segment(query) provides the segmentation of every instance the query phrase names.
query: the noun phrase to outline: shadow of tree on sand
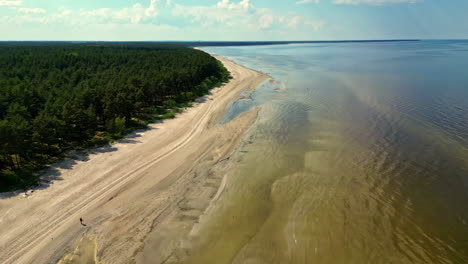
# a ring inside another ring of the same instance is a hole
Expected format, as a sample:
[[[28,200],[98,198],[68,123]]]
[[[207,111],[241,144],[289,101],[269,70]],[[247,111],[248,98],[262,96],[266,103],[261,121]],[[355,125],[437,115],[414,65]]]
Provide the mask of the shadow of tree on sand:
[[[37,190],[41,190],[49,188],[54,182],[63,180],[62,175],[64,172],[72,169],[80,162],[86,162],[90,160],[90,155],[114,152],[118,150],[117,144],[138,144],[142,143],[138,138],[142,137],[142,133],[156,129],[155,127],[148,126],[148,128],[136,130],[119,140],[111,144],[107,144],[99,147],[83,150],[73,151],[68,154],[59,162],[49,165],[45,168],[39,171],[38,172],[39,178],[38,183],[27,190],[19,190],[1,193],[0,194],[0,199],[4,199],[22,195],[27,196]]]
[[[147,128],[135,130],[122,138],[111,144],[107,144],[102,146],[88,149],[85,150],[73,151],[68,154],[62,160],[48,166],[38,172],[39,178],[38,184],[30,187],[26,190],[19,190],[1,193],[0,194],[0,199],[4,199],[16,196],[23,195],[34,192],[36,190],[41,190],[49,188],[54,182],[63,180],[62,175],[65,171],[72,170],[79,162],[86,162],[90,160],[90,155],[114,152],[118,150],[117,144],[139,144],[143,142],[137,139],[141,138],[144,133],[149,131],[159,129],[151,124]],[[210,90],[207,95],[202,96],[193,101],[195,102],[193,103],[202,104],[214,99],[209,97],[214,93]],[[164,123],[167,120],[161,119],[155,119],[153,124],[155,125]]]

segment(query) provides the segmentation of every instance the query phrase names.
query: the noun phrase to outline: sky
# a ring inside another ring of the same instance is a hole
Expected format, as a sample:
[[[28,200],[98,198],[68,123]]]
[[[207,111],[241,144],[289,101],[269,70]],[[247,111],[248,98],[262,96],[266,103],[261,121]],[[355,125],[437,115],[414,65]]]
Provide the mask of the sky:
[[[356,40],[379,39],[468,39],[468,0],[98,0],[0,0],[0,40],[83,40],[128,41],[199,40],[211,41],[298,40]]]

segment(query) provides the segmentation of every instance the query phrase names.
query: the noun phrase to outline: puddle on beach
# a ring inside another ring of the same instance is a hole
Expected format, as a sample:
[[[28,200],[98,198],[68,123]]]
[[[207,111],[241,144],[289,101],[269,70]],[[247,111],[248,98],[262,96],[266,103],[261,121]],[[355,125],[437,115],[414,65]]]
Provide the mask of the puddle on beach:
[[[73,251],[67,254],[60,260],[59,260],[57,264],[99,264],[96,261],[96,255],[97,243],[96,239],[90,236],[85,235],[77,242]]]

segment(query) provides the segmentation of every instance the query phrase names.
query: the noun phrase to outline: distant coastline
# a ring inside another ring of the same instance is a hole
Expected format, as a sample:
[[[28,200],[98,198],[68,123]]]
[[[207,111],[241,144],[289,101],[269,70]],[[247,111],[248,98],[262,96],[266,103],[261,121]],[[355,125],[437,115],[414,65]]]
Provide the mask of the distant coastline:
[[[370,43],[393,42],[416,42],[421,40],[415,39],[397,39],[393,40],[351,40],[329,41],[211,41],[189,42],[180,42],[190,46],[204,47],[215,46],[255,46],[274,45],[278,45],[301,44],[311,44],[334,43]]]
[[[46,43],[56,43],[79,44],[120,44],[118,43],[135,45],[152,43],[172,45],[178,45],[192,47],[203,47],[226,46],[254,46],[277,45],[300,44],[312,44],[335,43],[374,43],[397,42],[417,42],[423,40],[417,39],[377,39],[373,40],[332,40],[310,41],[18,41],[14,40],[10,41],[0,41],[0,45],[31,43],[31,45],[38,45]]]

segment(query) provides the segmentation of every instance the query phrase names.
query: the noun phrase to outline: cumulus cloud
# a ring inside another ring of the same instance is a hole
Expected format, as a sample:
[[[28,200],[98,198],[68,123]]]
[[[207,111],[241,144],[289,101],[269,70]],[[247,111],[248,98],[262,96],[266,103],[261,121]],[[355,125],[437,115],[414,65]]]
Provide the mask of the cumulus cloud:
[[[71,13],[72,15],[72,10],[66,9],[62,9],[60,13],[60,15],[65,17],[70,15]]]
[[[187,6],[176,4],[172,10],[172,14],[175,16],[185,17],[189,18],[192,23],[202,23],[206,25],[220,24],[221,23],[225,26],[232,26],[240,24],[247,26],[252,25],[254,18],[258,20],[258,17],[253,16],[256,12],[256,8],[250,4],[250,0],[244,0],[237,3],[233,3],[228,0],[222,0],[213,6]]]
[[[291,18],[288,24],[288,27],[293,28],[297,28],[298,24],[300,23],[302,18],[298,16],[293,16],[295,17]]]
[[[145,11],[145,15],[148,17],[153,17],[157,16],[156,7],[155,8],[156,4],[156,0],[150,0],[150,5]]]
[[[297,1],[296,4],[304,4],[313,2],[317,4],[321,1],[319,0],[300,0],[302,1]]]
[[[22,5],[22,0],[0,0],[0,6],[18,6]]]
[[[146,22],[150,21],[158,15],[156,8],[156,0],[150,0],[150,4],[147,8],[143,7],[140,3],[135,4],[129,8],[118,9],[104,8],[97,9],[86,11],[88,10],[83,10],[80,12],[80,16],[85,17],[89,19],[95,19],[101,23],[111,22],[124,23],[135,23]]]
[[[219,26],[237,28],[242,28],[252,30],[265,30],[269,31],[273,29],[277,29],[290,30],[305,26],[310,26],[305,24],[306,21],[301,16],[287,15],[280,15],[267,8],[258,8],[251,4],[250,0],[235,1],[225,0],[221,0],[213,6],[187,6],[176,4],[172,10],[172,15],[188,18],[190,22],[200,24],[203,26]],[[322,27],[314,27],[318,30]]]
[[[265,29],[271,27],[271,26],[274,22],[274,20],[275,20],[273,16],[268,14],[267,14],[260,16],[260,21],[259,21],[261,30],[262,29]]]
[[[222,1],[218,2],[216,6],[222,8],[233,9],[237,9],[241,8],[243,9],[247,9],[253,6],[250,4],[250,0],[242,0],[241,2],[237,3],[231,3],[230,0],[220,0]]]
[[[321,29],[325,26],[325,22],[323,21],[306,21],[303,23],[307,26],[310,26],[313,30],[315,32],[319,31]]]
[[[136,3],[125,8],[69,9],[62,7],[55,10],[36,8],[28,8],[21,6],[11,6],[7,8],[17,10],[16,14],[0,17],[0,25],[10,24],[26,28],[33,23],[50,25],[53,29],[61,30],[69,26],[87,26],[81,28],[92,28],[96,29],[111,28],[116,32],[124,32],[123,28],[143,28],[149,32],[170,33],[166,36],[172,36],[179,34],[177,38],[182,39],[192,38],[200,36],[213,39],[260,39],[309,38],[311,33],[322,29],[326,23],[319,21],[315,21],[308,17],[299,16],[293,12],[285,12],[268,8],[260,8],[253,5],[254,0],[220,0],[208,6],[204,5],[195,6],[183,5],[170,0],[145,0],[146,4]],[[163,25],[164,21],[156,20],[163,11],[169,12],[171,25]],[[128,32],[121,38],[128,38],[132,32]],[[13,2],[13,0],[0,0],[0,3]],[[138,39],[152,38],[148,35],[143,34],[144,38],[139,37]],[[161,38],[165,36],[161,35],[159,37],[151,36],[155,38]],[[98,35],[96,39],[102,39]]]
[[[39,14],[46,13],[46,10],[41,8],[19,8],[18,11],[22,13],[31,14]]]
[[[16,10],[19,14],[12,16],[4,16],[1,20],[5,22],[20,24],[27,23],[56,24],[85,25],[83,24],[133,24],[152,23],[158,14],[157,5],[156,6],[158,0],[148,0],[148,5],[144,6],[139,3],[132,5],[134,6],[119,9],[113,8],[101,8],[89,10],[84,9],[72,10],[64,8],[63,7],[53,12],[48,13],[45,9],[39,8],[31,8],[10,6],[10,8]],[[45,14],[39,16],[38,14]]]

